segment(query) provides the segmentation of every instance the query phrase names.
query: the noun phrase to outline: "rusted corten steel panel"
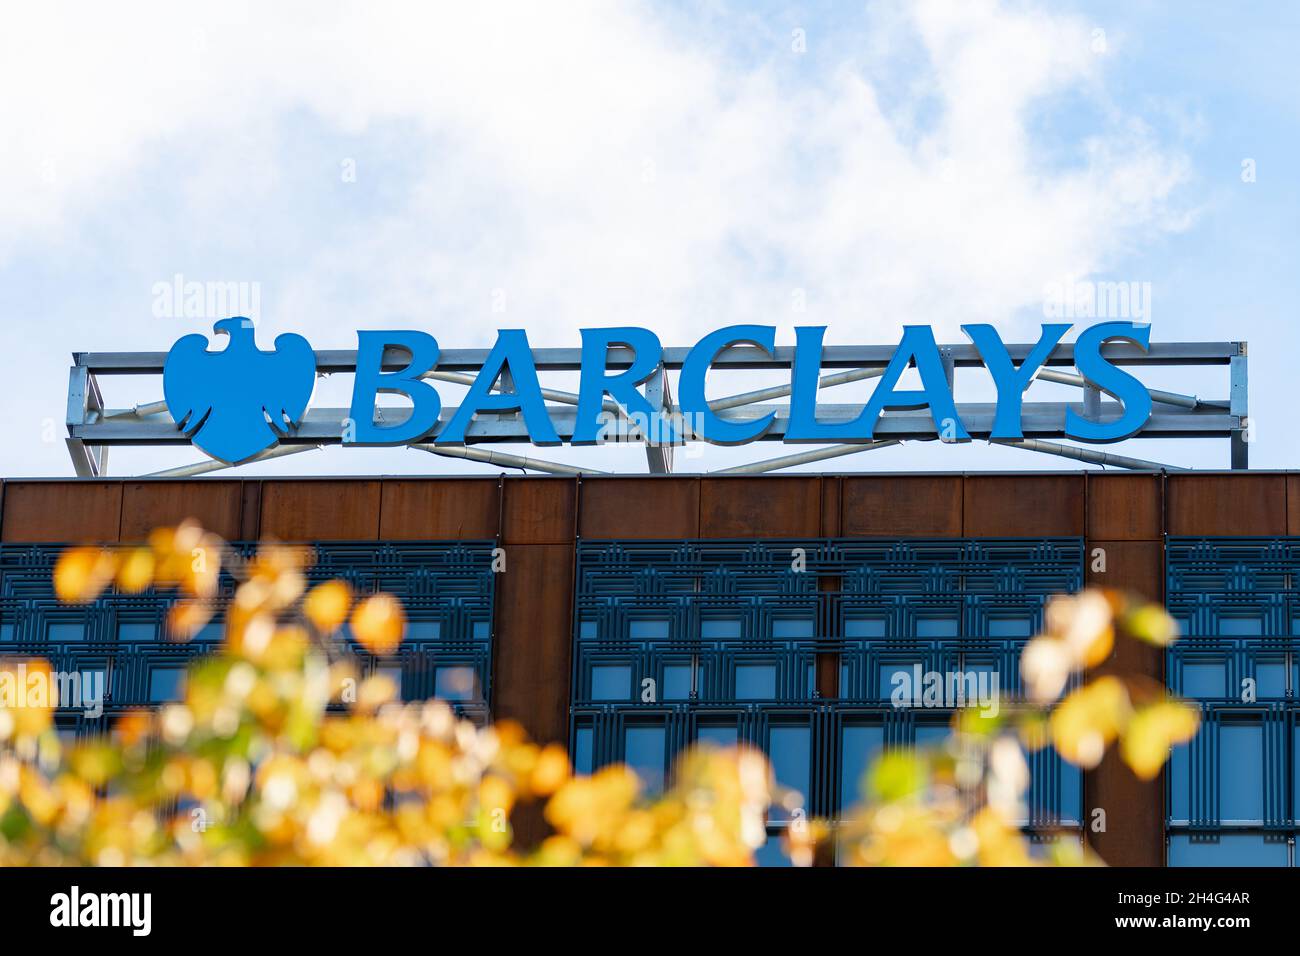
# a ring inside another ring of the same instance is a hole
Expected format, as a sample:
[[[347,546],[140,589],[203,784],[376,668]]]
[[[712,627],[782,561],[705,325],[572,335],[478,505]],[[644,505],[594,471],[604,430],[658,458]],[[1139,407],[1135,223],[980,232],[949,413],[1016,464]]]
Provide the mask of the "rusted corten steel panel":
[[[375,540],[378,536],[380,508],[380,483],[376,480],[339,480],[316,481],[264,481],[262,489],[260,528],[262,536],[285,541]]]
[[[1282,534],[1287,510],[1287,476],[1279,474],[1203,475],[1170,475],[1167,480],[1169,534],[1176,535],[1268,536]]]
[[[705,538],[747,538],[818,537],[821,532],[821,479],[817,477],[750,477],[703,478],[700,495],[700,537]]]
[[[843,533],[842,509],[844,480],[837,476],[824,476],[821,480],[821,537],[840,537]]]
[[[1024,476],[968,475],[964,480],[963,526],[965,535],[975,537],[1011,537],[1049,535],[1082,535],[1084,531],[1084,476],[1077,475],[1028,475]]]
[[[583,477],[581,486],[579,532],[583,539],[666,539],[699,537],[700,479],[695,477],[621,478]]]
[[[500,485],[496,478],[447,479],[386,479],[382,482],[379,536],[381,540],[474,540],[491,539],[497,537],[500,511]]]
[[[882,537],[935,537],[958,536],[962,535],[963,476],[889,476],[845,477],[843,481],[843,533],[847,536]]]
[[[1288,475],[1287,480],[1287,491],[1288,535],[1300,535],[1300,475]]]
[[[123,485],[120,539],[125,542],[144,541],[153,529],[164,526],[175,525],[186,519],[193,519],[203,527],[230,541],[241,537],[242,486],[238,481],[195,480],[191,481],[162,481],[128,482]]]
[[[503,527],[503,541],[509,544],[559,544],[570,543],[574,540],[576,503],[578,483],[576,478],[554,478],[520,477],[504,479]]]
[[[260,536],[262,482],[258,480],[243,481],[241,492],[241,514],[239,539],[247,541],[259,540]]]
[[[567,742],[571,647],[573,630],[572,607],[574,548],[568,545],[515,545],[506,551],[506,570],[498,576],[495,628],[493,711],[495,717],[519,721],[539,742]]]
[[[74,542],[111,543],[119,540],[123,486],[120,481],[81,481],[61,482],[7,482],[3,505],[2,539],[7,542]]]
[[[1119,757],[1116,748],[1111,747],[1098,767],[1085,775],[1085,834],[1091,846],[1112,866],[1164,866],[1164,786],[1162,777],[1148,783],[1138,779]],[[1126,590],[1156,602],[1163,601],[1163,545],[1158,542],[1088,540],[1087,583]],[[1110,658],[1091,673],[1095,674],[1145,675],[1159,682],[1163,674],[1163,651],[1128,639],[1118,640]],[[1105,549],[1106,572],[1093,571],[1093,551],[1096,547]],[[1094,833],[1092,813],[1099,808],[1105,812],[1105,830]]]
[[[1156,474],[1090,474],[1087,479],[1087,535],[1098,539],[1117,540],[1160,540],[1163,527],[1163,476]]]

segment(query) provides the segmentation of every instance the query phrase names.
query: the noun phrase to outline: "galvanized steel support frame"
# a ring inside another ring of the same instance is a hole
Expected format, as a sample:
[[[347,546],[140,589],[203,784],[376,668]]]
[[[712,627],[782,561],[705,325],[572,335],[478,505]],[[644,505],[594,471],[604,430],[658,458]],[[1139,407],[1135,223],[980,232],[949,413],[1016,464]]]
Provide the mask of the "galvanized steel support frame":
[[[161,377],[166,352],[125,352],[117,353],[73,353],[67,409],[68,448],[78,477],[105,476],[110,446],[186,446],[190,441],[173,422],[163,402],[151,401],[115,408],[107,406],[100,386],[104,378],[128,375]],[[1103,347],[1103,356],[1120,366],[1228,366],[1230,394],[1222,399],[1151,389],[1155,409],[1138,436],[1145,438],[1228,438],[1232,469],[1247,469],[1250,439],[1246,342],[1154,343],[1145,351],[1129,343],[1113,342]],[[1118,414],[1119,406],[1074,370],[1073,344],[1062,344],[1053,351],[1036,379],[1082,389],[1081,402],[1025,402],[1022,409],[1023,442],[1006,442],[1031,451],[1136,469],[1168,467],[1158,463],[1052,441],[1070,437],[1064,431],[1067,410],[1102,420]],[[518,413],[477,415],[467,432],[465,445],[445,446],[428,441],[412,444],[423,451],[552,473],[591,471],[569,464],[472,448],[481,443],[529,443],[526,425]],[[873,442],[823,447],[728,468],[727,473],[757,473],[854,454],[909,440],[939,439],[928,409],[886,412],[877,423]],[[722,418],[741,421],[773,413],[773,424],[758,441],[783,441],[789,423],[789,383],[712,399],[709,407]],[[829,388],[880,376],[894,352],[893,346],[826,346],[821,365],[832,372],[821,377],[820,387]],[[253,462],[343,442],[346,408],[313,408],[279,445]],[[606,433],[610,441],[644,444],[650,473],[670,473],[673,469],[673,445],[657,442],[608,398],[603,403],[612,420]],[[719,373],[737,370],[790,370],[794,355],[793,347],[779,347],[771,355],[751,346],[734,346],[719,353],[712,366]],[[652,408],[676,414],[669,372],[680,370],[689,348],[666,348],[660,369],[642,388]],[[472,382],[488,354],[487,350],[444,350],[436,369],[424,377],[460,384]],[[542,394],[560,439],[571,439],[575,426],[577,395],[571,392],[545,387]],[[539,372],[572,372],[581,366],[580,348],[537,348],[532,353]],[[996,405],[970,402],[956,405],[971,437],[989,439]],[[982,359],[972,344],[940,345],[945,370],[951,382],[959,369],[982,366]],[[357,352],[325,350],[316,353],[318,375],[355,372]],[[864,405],[835,403],[818,405],[818,419],[828,423],[853,421]],[[200,462],[160,472],[168,476],[201,474],[230,467],[220,462]],[[627,369],[634,356],[624,346],[608,350],[607,369]],[[409,357],[399,349],[389,349],[381,362],[386,370],[404,369]],[[1033,345],[1007,345],[1012,361],[1023,362]],[[458,409],[446,407],[429,437],[434,439]]]

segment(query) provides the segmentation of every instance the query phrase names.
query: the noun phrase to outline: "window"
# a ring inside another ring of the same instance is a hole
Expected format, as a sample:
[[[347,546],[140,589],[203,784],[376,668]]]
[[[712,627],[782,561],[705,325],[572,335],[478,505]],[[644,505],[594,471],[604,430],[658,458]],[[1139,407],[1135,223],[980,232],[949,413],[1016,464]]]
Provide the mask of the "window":
[[[491,571],[493,542],[451,542],[324,543],[314,546],[313,581],[341,577],[350,581],[359,595],[378,588],[401,598],[411,618],[405,640],[418,646],[420,666],[404,674],[404,697],[427,698],[439,690],[455,700],[452,707],[462,715],[480,722],[487,720],[492,657],[491,622],[496,578]],[[58,655],[59,644],[74,654],[59,665],[115,674],[112,704],[121,706],[159,703],[181,696],[183,663],[163,623],[176,600],[175,591],[150,589],[128,596],[109,590],[90,608],[80,612],[60,604],[53,590],[53,570],[58,551],[46,546],[0,544],[0,637],[0,641],[49,641],[49,656]],[[231,580],[224,574],[215,620],[208,622],[186,646],[197,655],[223,640],[222,603],[229,595]],[[256,545],[232,543],[230,547],[249,558]],[[354,643],[351,649],[367,662],[370,656]],[[334,638],[351,640],[345,626]]]
[[[87,637],[85,623],[51,622],[47,628],[47,639],[52,643],[85,641]]]
[[[468,666],[447,666],[436,668],[434,696],[445,701],[466,701],[474,699],[476,690],[476,676],[473,668]],[[401,686],[399,673],[399,688]]]
[[[735,697],[739,700],[768,700],[776,698],[776,667],[771,664],[740,664],[736,666],[735,689]]]
[[[117,635],[119,642],[125,643],[132,642],[146,642],[155,640],[157,636],[157,626],[153,623],[129,622],[119,622],[117,626]]]
[[[883,748],[884,736],[883,726],[867,724],[846,724],[841,731],[840,765],[841,774],[840,805],[841,810],[859,803],[862,798],[864,778],[869,766]]]
[[[437,621],[429,621],[410,621],[407,626],[406,635],[406,641],[437,641],[441,636],[441,623]]]
[[[832,814],[857,801],[861,779],[874,755],[887,745],[930,742],[947,736],[950,710],[928,706],[895,711],[889,698],[894,675],[964,667],[987,688],[1027,638],[1048,595],[1082,586],[1083,548],[1079,539],[849,541],[579,542],[574,600],[570,723],[574,765],[582,773],[621,758],[658,787],[679,748],[691,742],[724,746],[742,743],[766,750],[781,785],[802,795],[808,815]],[[1034,799],[1045,825],[1078,820],[1082,794],[1081,776],[1063,771],[1057,762],[1034,777],[1046,782]],[[792,813],[778,807],[769,821],[769,839],[757,856],[764,865],[785,862],[778,840]],[[818,695],[818,669],[824,662],[839,694]],[[805,571],[792,571],[789,553],[797,545],[810,557]],[[641,694],[641,680],[657,680],[655,695]]]
[[[396,696],[398,700],[402,699],[403,681],[403,672],[401,666],[396,664],[391,664],[387,665],[380,665],[375,669],[375,673],[386,678],[392,682],[396,689]]]
[[[694,669],[692,665],[688,664],[667,664],[664,668],[663,685],[661,691],[663,700],[688,700],[691,695]]]
[[[1201,725],[1194,740],[1173,749],[1167,773],[1167,863],[1172,866],[1294,866],[1300,794],[1300,705],[1297,701],[1297,636],[1284,633],[1300,611],[1300,583],[1294,570],[1299,539],[1169,538],[1167,550],[1167,604],[1187,635],[1166,652],[1170,684],[1185,697],[1201,702]]]
[[[172,667],[156,667],[151,670],[149,676],[149,703],[161,703],[179,701],[185,696],[183,688],[185,675],[185,670],[181,665]]]
[[[630,699],[631,669],[629,665],[596,665],[591,668],[592,699],[598,701],[625,701]]]
[[[664,728],[658,725],[644,724],[632,724],[625,729],[625,763],[633,769],[644,783],[646,792],[655,793],[662,791],[664,784],[664,770],[666,758],[666,745]]]

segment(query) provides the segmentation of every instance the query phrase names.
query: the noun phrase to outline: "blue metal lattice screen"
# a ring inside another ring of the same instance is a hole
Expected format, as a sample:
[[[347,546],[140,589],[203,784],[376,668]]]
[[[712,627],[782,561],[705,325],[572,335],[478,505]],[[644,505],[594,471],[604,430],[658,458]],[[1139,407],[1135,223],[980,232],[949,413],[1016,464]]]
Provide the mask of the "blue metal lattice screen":
[[[1047,597],[1082,587],[1083,541],[1077,538],[1042,539],[828,540],[585,542],[578,544],[570,736],[576,765],[583,771],[626,760],[655,786],[666,780],[675,753],[693,741],[750,742],[767,751],[780,781],[802,793],[809,813],[831,817],[857,800],[857,786],[871,754],[881,748],[934,740],[946,734],[951,709],[896,706],[891,696],[899,670],[996,674],[1003,699],[1017,695],[1019,651],[1039,626]],[[1033,755],[1030,827],[1078,826],[1081,815],[1081,777],[1049,750]],[[838,674],[835,693],[818,692],[819,658]]]
[[[1166,822],[1170,865],[1294,865],[1300,744],[1296,690],[1300,672],[1297,644],[1300,637],[1300,538],[1169,538],[1167,550],[1166,587],[1168,609],[1179,623],[1183,638],[1167,652],[1167,679],[1171,690],[1200,704],[1202,727],[1191,743],[1174,749],[1167,775]]]
[[[396,656],[373,658],[344,632],[343,638],[368,672],[378,669],[399,681],[403,698],[412,700],[443,696],[464,716],[486,721],[491,694],[491,637],[494,579],[491,569],[493,542],[429,542],[392,544],[336,543],[314,545],[314,563],[307,573],[309,584],[335,578],[345,579],[359,595],[385,590],[402,599],[408,618],[407,634]],[[105,674],[105,713],[110,716],[126,708],[156,704],[178,697],[184,666],[215,648],[222,632],[219,618],[188,643],[168,640],[165,621],[175,596],[165,591],[129,595],[109,591],[91,605],[61,605],[53,591],[52,570],[62,545],[0,545],[0,656],[45,658],[56,671]],[[57,715],[61,732],[97,732],[101,724],[76,710],[65,710]],[[217,603],[221,608],[232,594],[236,583],[228,572],[222,572]],[[243,557],[250,557],[257,545],[237,542],[230,546]]]

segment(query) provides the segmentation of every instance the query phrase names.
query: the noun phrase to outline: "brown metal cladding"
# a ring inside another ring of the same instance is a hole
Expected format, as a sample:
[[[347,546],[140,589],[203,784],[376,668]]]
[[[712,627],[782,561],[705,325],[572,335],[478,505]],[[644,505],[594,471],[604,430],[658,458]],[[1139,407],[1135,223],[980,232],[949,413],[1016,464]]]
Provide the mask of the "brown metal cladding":
[[[261,504],[262,482],[257,480],[243,481],[241,492],[240,540],[253,541],[260,539]]]
[[[192,481],[166,481],[126,482],[123,487],[120,539],[124,542],[144,541],[152,530],[159,527],[175,525],[187,519],[194,519],[204,528],[228,540],[240,538],[241,526],[242,489],[239,481],[196,480]]]
[[[518,721],[536,742],[567,744],[572,635],[574,546],[568,545],[513,545],[506,549],[506,570],[497,577],[492,712],[494,718]],[[511,819],[518,839],[524,845],[535,844],[547,834],[547,827],[537,808],[521,808]]]
[[[818,537],[821,526],[821,479],[817,477],[776,477],[749,476],[745,477],[710,478],[702,481],[700,493],[700,537],[705,538]]]
[[[1098,767],[1085,775],[1084,830],[1089,843],[1107,863],[1113,866],[1164,866],[1164,786],[1162,777],[1150,782],[1139,780],[1119,757],[1115,747],[1110,748]],[[1111,541],[1088,540],[1086,581],[1091,585],[1123,589],[1155,602],[1163,602],[1164,554],[1161,542]],[[1128,638],[1118,639],[1109,659],[1092,671],[1092,675],[1144,675],[1156,681],[1163,680],[1163,651]],[[1106,572],[1094,571],[1094,552],[1098,547],[1105,550]],[[1097,833],[1092,829],[1094,810],[1104,810],[1105,829]]]
[[[1279,474],[1225,474],[1181,475],[1168,477],[1168,533],[1175,535],[1245,536],[1281,534],[1287,509],[1286,476]]]
[[[1023,536],[1080,535],[1084,533],[1084,477],[1080,474],[1070,475],[1030,475],[1013,477],[992,475],[966,476],[964,480],[963,526],[965,535],[973,537],[1019,537]]]
[[[574,538],[577,478],[510,477],[504,479],[503,539],[506,544],[571,544]]]
[[[1293,536],[1300,535],[1300,475],[1288,475],[1287,480],[1287,513],[1288,517],[1287,534]]]
[[[847,477],[843,479],[843,532],[844,536],[921,537],[961,536],[962,532],[963,477],[955,476],[889,476]]]
[[[283,541],[377,540],[380,521],[380,483],[376,480],[340,480],[264,481],[262,488],[260,528],[262,536]]]
[[[1158,474],[1090,474],[1087,478],[1087,535],[1091,538],[1114,540],[1157,540],[1161,537],[1163,521],[1162,506],[1163,477]]]
[[[625,539],[644,540],[699,537],[700,479],[692,477],[619,478],[583,477],[578,531],[583,539]]]
[[[494,477],[450,480],[387,479],[382,482],[379,538],[383,540],[455,540],[492,539],[498,535],[499,507],[499,483]]]
[[[33,542],[66,542],[111,543],[119,541],[123,484],[118,481],[78,481],[38,482],[11,481],[6,484],[2,529],[3,540],[10,543]]]

